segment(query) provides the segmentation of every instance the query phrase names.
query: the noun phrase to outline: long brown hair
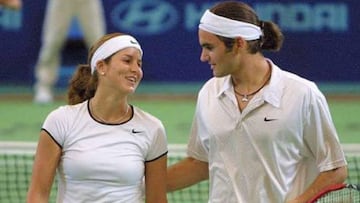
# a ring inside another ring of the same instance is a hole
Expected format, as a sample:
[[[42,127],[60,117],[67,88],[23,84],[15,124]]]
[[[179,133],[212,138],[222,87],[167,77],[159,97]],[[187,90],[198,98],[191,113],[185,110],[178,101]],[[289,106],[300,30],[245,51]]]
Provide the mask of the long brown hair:
[[[228,18],[234,20],[250,23],[258,26],[263,30],[263,35],[260,39],[248,41],[249,49],[249,53],[256,53],[262,50],[279,51],[282,45],[284,37],[279,27],[274,23],[270,21],[260,21],[257,15],[253,9],[248,5],[242,2],[234,1],[226,1],[217,4],[209,10],[214,14]],[[225,44],[225,45],[229,51],[232,48],[235,42],[234,39],[218,36]]]
[[[92,75],[90,65],[92,57],[95,52],[103,43],[112,38],[117,36],[124,35],[123,33],[113,33],[102,36],[89,50],[87,64],[79,64],[75,72],[69,82],[67,97],[67,103],[71,105],[80,103],[93,97],[96,91],[98,83],[98,76],[96,70]],[[107,64],[111,57],[111,56],[104,60]]]

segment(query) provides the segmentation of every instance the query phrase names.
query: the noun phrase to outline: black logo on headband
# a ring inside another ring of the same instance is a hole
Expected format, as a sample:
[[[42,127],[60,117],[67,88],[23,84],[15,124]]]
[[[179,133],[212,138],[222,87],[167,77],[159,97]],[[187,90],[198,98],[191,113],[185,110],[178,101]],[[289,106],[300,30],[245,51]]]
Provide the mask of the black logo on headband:
[[[136,41],[130,40],[130,43],[133,44],[138,44]]]

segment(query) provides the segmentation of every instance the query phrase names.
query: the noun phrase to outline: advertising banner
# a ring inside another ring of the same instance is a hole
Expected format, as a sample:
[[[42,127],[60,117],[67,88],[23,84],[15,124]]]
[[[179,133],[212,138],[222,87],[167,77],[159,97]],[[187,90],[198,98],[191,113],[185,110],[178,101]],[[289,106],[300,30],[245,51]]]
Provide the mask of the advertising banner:
[[[283,48],[277,53],[264,52],[264,55],[271,59],[282,68],[318,82],[337,82],[360,81],[360,56],[359,51],[360,31],[359,18],[360,20],[359,3],[355,0],[348,0],[344,1],[336,0],[296,1],[285,0],[279,1],[269,0],[267,1],[244,1],[255,9],[261,20],[271,20],[278,24],[285,36]],[[178,82],[201,82],[211,77],[211,71],[208,64],[200,62],[200,48],[197,35],[199,20],[204,11],[214,5],[217,1],[195,0],[151,0],[105,0],[104,5],[104,11],[106,16],[107,32],[122,32],[134,35],[139,41],[144,49],[143,68],[145,81]],[[0,62],[0,83],[33,84],[33,72],[39,52],[46,1],[25,1],[21,11],[12,11],[0,7],[0,48],[2,52]],[[60,77],[67,77],[78,63],[85,63],[87,51],[82,43],[82,35],[81,30],[75,20],[69,32],[68,42],[64,46]]]

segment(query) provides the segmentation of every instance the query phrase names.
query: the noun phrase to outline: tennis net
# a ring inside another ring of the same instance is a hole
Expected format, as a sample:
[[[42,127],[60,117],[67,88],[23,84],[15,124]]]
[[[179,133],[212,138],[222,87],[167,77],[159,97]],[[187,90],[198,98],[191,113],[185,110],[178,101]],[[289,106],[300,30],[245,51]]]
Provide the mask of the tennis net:
[[[16,203],[25,202],[27,190],[30,182],[34,155],[36,148],[36,143],[10,142],[0,142],[0,203]],[[208,181],[204,181],[200,183],[188,188],[167,194],[169,203],[206,203],[208,200]],[[349,165],[348,168],[349,170],[348,183],[360,183],[360,146],[355,144],[344,145],[344,149],[346,154]],[[169,160],[168,162],[170,165],[185,157],[186,153],[186,145],[169,145]],[[57,183],[55,179],[51,194],[51,202],[55,202],[56,190]]]

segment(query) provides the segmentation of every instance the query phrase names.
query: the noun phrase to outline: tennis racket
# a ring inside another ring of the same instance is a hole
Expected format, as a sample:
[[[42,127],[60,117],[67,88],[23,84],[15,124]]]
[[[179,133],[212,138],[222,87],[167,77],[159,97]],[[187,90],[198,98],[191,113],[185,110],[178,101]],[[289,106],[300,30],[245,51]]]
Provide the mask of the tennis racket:
[[[325,189],[320,192],[307,203],[360,203],[360,185],[358,184],[335,184]]]

